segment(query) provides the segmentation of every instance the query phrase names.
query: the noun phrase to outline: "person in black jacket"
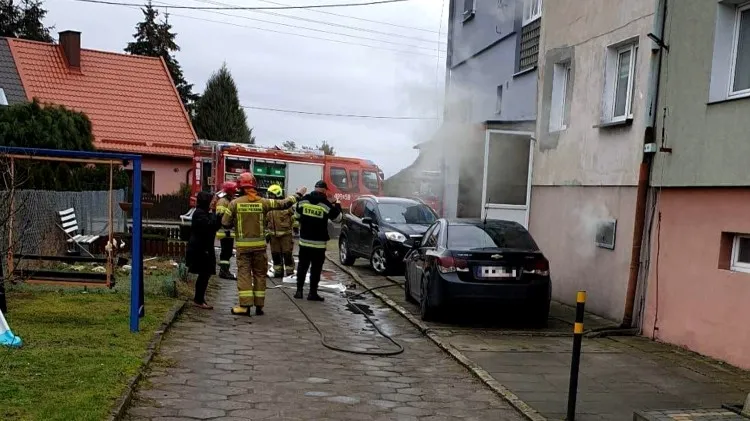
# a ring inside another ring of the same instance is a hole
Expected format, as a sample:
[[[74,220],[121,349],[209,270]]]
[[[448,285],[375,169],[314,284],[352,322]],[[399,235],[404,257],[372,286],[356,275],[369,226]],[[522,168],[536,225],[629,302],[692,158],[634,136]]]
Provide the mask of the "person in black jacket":
[[[323,180],[316,182],[314,191],[302,197],[295,207],[296,216],[300,223],[299,257],[297,272],[297,290],[294,297],[300,300],[303,296],[303,289],[308,269],[310,269],[310,288],[307,299],[313,301],[325,301],[317,292],[325,256],[326,247],[329,239],[328,230],[328,220],[336,222],[341,220],[342,212],[338,199],[331,203],[328,198],[327,184]]]
[[[220,229],[221,224],[215,213],[210,211],[210,207],[213,197],[209,192],[198,192],[196,200],[196,208],[192,216],[191,233],[186,252],[186,262],[189,272],[198,275],[195,285],[194,305],[205,310],[214,308],[205,302],[205,294],[210,277],[216,274],[216,259],[214,243],[216,232]]]

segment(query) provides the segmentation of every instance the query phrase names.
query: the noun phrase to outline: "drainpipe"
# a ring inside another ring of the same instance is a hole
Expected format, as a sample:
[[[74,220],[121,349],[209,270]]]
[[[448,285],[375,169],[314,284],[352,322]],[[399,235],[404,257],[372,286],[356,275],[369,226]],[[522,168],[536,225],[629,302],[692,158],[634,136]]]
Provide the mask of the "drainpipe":
[[[638,279],[640,268],[640,260],[646,215],[646,206],[655,145],[655,130],[661,75],[661,71],[664,52],[667,48],[664,44],[663,39],[667,13],[667,0],[657,0],[657,8],[654,23],[654,32],[649,35],[658,49],[658,59],[655,66],[651,68],[649,92],[651,99],[647,115],[648,123],[644,133],[644,149],[639,170],[635,216],[630,266],[624,313],[621,328],[632,328],[634,307],[638,283]]]

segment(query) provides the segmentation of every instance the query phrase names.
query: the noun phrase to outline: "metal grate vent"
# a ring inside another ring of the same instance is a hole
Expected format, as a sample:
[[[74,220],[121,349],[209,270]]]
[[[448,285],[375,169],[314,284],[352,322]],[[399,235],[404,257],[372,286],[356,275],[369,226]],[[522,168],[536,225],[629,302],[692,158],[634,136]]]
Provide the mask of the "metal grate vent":
[[[596,233],[595,242],[598,247],[614,250],[615,246],[616,236],[616,230],[617,220],[605,220],[599,222]]]
[[[536,67],[538,63],[541,26],[541,17],[523,27],[521,32],[520,59],[519,72],[527,70]]]

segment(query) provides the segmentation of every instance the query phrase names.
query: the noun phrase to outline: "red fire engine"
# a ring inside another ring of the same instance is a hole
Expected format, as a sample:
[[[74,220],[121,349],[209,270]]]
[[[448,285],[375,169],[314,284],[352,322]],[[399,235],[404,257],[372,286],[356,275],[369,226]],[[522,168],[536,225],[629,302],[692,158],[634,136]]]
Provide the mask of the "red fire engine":
[[[192,178],[192,198],[200,191],[216,192],[224,182],[235,180],[242,172],[251,172],[255,175],[260,192],[274,184],[282,185],[286,194],[292,193],[299,187],[304,186],[311,190],[318,180],[325,180],[332,195],[341,202],[342,208],[348,209],[352,201],[363,194],[381,196],[383,187],[383,172],[370,160],[324,155],[322,151],[312,150],[286,150],[243,144],[200,140],[194,147]]]

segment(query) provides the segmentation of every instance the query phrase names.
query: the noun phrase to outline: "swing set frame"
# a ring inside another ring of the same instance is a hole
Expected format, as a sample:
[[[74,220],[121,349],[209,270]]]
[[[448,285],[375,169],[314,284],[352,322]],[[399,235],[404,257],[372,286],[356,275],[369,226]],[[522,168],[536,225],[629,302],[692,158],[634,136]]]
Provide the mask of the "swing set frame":
[[[144,316],[142,245],[142,215],[141,208],[142,190],[141,181],[142,155],[104,152],[56,150],[49,149],[6,147],[0,146],[0,156],[10,160],[11,180],[15,177],[15,160],[46,161],[106,165],[110,165],[108,224],[108,249],[106,258],[86,257],[66,258],[62,256],[21,256],[31,260],[41,260],[62,261],[69,260],[106,263],[106,278],[97,282],[88,282],[80,279],[72,282],[61,279],[50,279],[61,274],[57,272],[50,272],[42,279],[30,279],[29,282],[73,285],[100,286],[105,285],[109,287],[113,286],[113,275],[115,263],[112,249],[114,237],[113,216],[113,178],[115,165],[127,165],[128,162],[132,163],[133,177],[132,236],[131,253],[132,257],[130,311],[130,330],[135,333],[139,331],[139,318]],[[14,273],[14,259],[20,255],[14,255],[11,246],[8,255],[8,273]],[[9,229],[9,244],[13,245],[12,229]],[[11,209],[14,209],[14,198],[11,194],[10,203]],[[120,258],[117,264],[121,265],[124,259]],[[30,274],[39,274],[41,271],[35,271]],[[11,225],[13,224],[11,211]],[[76,243],[76,248],[81,246]]]

